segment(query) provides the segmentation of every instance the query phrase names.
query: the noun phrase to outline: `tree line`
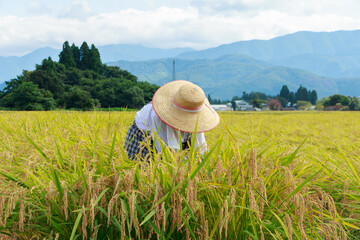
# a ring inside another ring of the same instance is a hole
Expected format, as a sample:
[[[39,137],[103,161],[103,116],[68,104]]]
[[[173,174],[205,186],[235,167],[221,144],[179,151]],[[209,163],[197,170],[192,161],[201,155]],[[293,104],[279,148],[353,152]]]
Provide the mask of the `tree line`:
[[[74,44],[70,45],[66,40],[59,55],[59,62],[54,61],[50,58],[44,59],[41,64],[37,65],[34,71],[30,71],[24,70],[22,74],[16,78],[6,82],[6,86],[0,93],[0,107],[17,110],[51,110],[56,108],[65,109],[71,109],[88,110],[95,107],[108,108],[118,107],[139,108],[147,102],[151,101],[153,95],[158,88],[156,85],[145,82],[141,82],[137,81],[137,77],[126,71],[114,66],[108,66],[102,63],[98,49],[92,44],[90,48],[87,43],[83,42],[80,48]]]
[[[241,97],[237,96],[234,96],[231,101],[233,109],[237,109],[236,108],[235,100],[243,100],[249,103],[254,107],[261,108],[264,104],[269,106],[275,110],[287,107],[292,107],[298,105],[296,104],[303,105],[311,105],[311,104],[315,105],[317,101],[317,94],[316,90],[309,90],[301,85],[299,87],[296,92],[290,91],[287,85],[283,85],[279,93],[274,96],[266,94],[262,92],[253,92],[248,93],[244,90]],[[221,101],[218,99],[212,99],[211,103],[215,104],[229,102],[229,100],[225,101]]]

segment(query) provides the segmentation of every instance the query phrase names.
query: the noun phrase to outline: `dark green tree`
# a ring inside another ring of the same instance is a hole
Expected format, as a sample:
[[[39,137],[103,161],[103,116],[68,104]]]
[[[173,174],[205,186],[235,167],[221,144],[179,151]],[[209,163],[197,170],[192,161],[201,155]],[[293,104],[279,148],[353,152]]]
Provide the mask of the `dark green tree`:
[[[80,49],[73,43],[70,48],[71,49],[72,55],[75,61],[77,69],[78,68],[80,68]]]
[[[353,111],[360,111],[360,101],[357,97],[353,97],[350,101],[349,105],[349,109]]]
[[[296,101],[295,93],[294,92],[290,92],[289,97],[289,103],[290,101],[293,105]]]
[[[259,108],[263,107],[261,105],[264,103],[266,103],[266,101],[258,98],[255,98],[251,100],[250,103],[251,103],[253,107]]]
[[[68,41],[67,41],[63,44],[63,48],[59,55],[59,63],[61,63],[65,65],[67,67],[76,67],[77,65],[77,64],[73,55],[73,53],[70,46],[69,45]]]
[[[99,52],[93,44],[89,50],[86,42],[83,43],[80,49],[73,44],[69,48],[69,42],[63,43],[63,51],[60,53],[61,63],[55,62],[50,58],[44,59],[41,64],[36,65],[35,71],[24,71],[23,74],[7,82],[5,87],[0,93],[0,101],[2,105],[8,108],[29,109],[53,109],[55,102],[57,107],[63,108],[84,109],[91,109],[95,106],[110,107],[120,107],[139,108],[145,103],[150,102],[158,86],[145,82],[138,82],[136,77],[129,72],[116,67],[108,66],[102,64]],[[18,98],[21,94],[13,95],[14,91],[24,91],[24,87],[29,87],[29,92],[30,96],[37,96],[36,101],[32,99],[24,98],[28,102],[33,104],[24,107]],[[69,63],[69,58],[71,61],[71,54],[74,60],[82,69],[75,67],[73,63]],[[36,85],[35,91],[32,84]]]
[[[80,69],[85,70],[91,69],[91,53],[87,43],[84,41],[81,46],[80,49],[80,62],[79,67]]]
[[[77,86],[74,86],[70,88],[70,90],[65,94],[66,104],[66,108],[73,109],[77,109],[88,110],[94,107],[94,101],[91,97],[91,94]]]
[[[281,91],[280,89],[280,93],[279,97],[281,97],[287,100],[288,101],[290,101],[290,92],[287,86],[288,85],[283,85]]]
[[[238,96],[235,96],[231,99],[235,101],[235,100],[239,100],[243,99]],[[245,93],[246,94],[246,92],[245,92],[244,91],[243,96],[244,96],[244,93]]]
[[[124,97],[129,100],[128,103],[127,107],[132,108],[139,108],[143,106],[145,104],[143,91],[138,86],[134,86],[124,91]]]
[[[297,101],[308,101],[309,97],[309,95],[307,89],[301,85],[300,86],[295,94],[296,100]]]
[[[76,85],[80,84],[80,79],[84,77],[83,75],[83,71],[77,68],[72,68],[65,71],[65,74],[64,83],[68,85]]]
[[[102,62],[101,61],[100,54],[97,48],[92,43],[90,50],[90,52],[89,69],[94,71],[98,73],[102,70],[103,66]]]
[[[337,94],[330,96],[327,101],[324,102],[324,106],[333,106],[339,104],[341,104],[343,106],[348,106],[350,101],[349,98],[343,95]]]
[[[288,102],[288,100],[286,98],[278,96],[276,99],[279,100],[282,106],[282,107],[286,107]]]
[[[16,88],[10,93],[0,100],[3,107],[7,107],[14,108],[18,110],[50,110],[55,108],[55,102],[50,92],[45,90],[40,90],[37,85],[31,82],[23,82]]]
[[[141,89],[143,90],[144,98],[145,103],[151,102],[152,100],[153,95],[159,87],[157,85],[151,84],[147,82],[138,82],[137,85]]]
[[[236,111],[237,110],[237,106],[235,100],[233,100],[232,99],[231,104],[233,111]]]
[[[62,95],[64,90],[63,75],[58,73],[57,70],[57,63],[52,61],[51,58],[48,58],[43,60],[41,65],[36,65],[36,70],[29,73],[26,81],[30,81],[36,84],[39,88],[43,89],[48,90],[53,94],[55,99]]]
[[[314,90],[312,90],[309,95],[309,100],[311,103],[311,104],[315,105],[317,101],[318,97],[317,96],[317,92]]]

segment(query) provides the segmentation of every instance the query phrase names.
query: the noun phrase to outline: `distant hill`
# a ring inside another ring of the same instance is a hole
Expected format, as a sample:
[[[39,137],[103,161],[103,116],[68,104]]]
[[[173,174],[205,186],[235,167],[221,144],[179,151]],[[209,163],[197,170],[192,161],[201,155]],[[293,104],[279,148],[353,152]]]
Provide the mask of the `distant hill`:
[[[52,48],[47,47],[45,48],[40,48],[28,54],[21,57],[14,57],[16,56],[8,57],[0,57],[0,83],[4,82],[16,77],[16,76],[21,74],[24,69],[29,70],[34,70],[36,64],[41,64],[41,62],[44,58],[48,58],[49,56],[54,60],[58,61],[58,55],[60,51]]]
[[[176,78],[189,80],[199,85],[208,93],[215,98],[228,99],[236,95],[241,95],[243,91],[261,91],[270,94],[278,94],[282,86],[286,84],[292,91],[296,91],[301,84],[307,88],[316,90],[319,96],[328,96],[335,93],[339,93],[351,95],[359,95],[358,90],[360,87],[360,78],[345,79],[347,78],[338,79],[319,76],[303,70],[274,65],[245,56],[241,55],[230,55],[212,59],[176,59]],[[129,71],[138,77],[140,81],[146,81],[160,85],[172,80],[172,63],[173,59],[159,59],[161,60],[141,61],[134,62],[124,61],[119,61],[109,64],[114,65]]]
[[[297,55],[309,54],[324,55],[358,56],[360,49],[360,30],[356,30],[354,31],[317,32],[312,32],[302,31],[267,40],[258,40],[242,41],[226,44],[220,46],[199,51],[186,52],[177,56],[180,58],[194,59],[205,58],[216,58],[223,55],[234,54],[243,54],[257,59],[266,60],[286,58]]]
[[[109,62],[121,60],[132,61],[137,61],[155,59],[166,58],[173,57],[185,52],[191,52],[195,50],[188,48],[174,48],[170,49],[152,48],[145,47],[141,45],[121,44],[116,45],[111,45],[99,46],[99,50],[101,54],[101,58],[103,62]]]
[[[302,69],[324,76],[335,77],[360,77],[360,51],[358,56],[353,56],[349,55],[345,56],[336,56],[309,54],[298,55],[280,59],[274,59],[267,61],[273,64]]]
[[[334,93],[339,93],[359,96],[360,74],[360,30],[353,31],[319,32],[298,32],[268,40],[258,40],[242,41],[198,51],[188,48],[178,48],[170,49],[150,48],[139,45],[128,45],[124,44],[99,46],[102,62],[117,65],[129,71],[143,80],[153,83],[161,84],[170,80],[172,75],[172,59],[177,58],[177,78],[188,79],[198,83],[202,86],[219,97],[227,97],[238,91],[263,91],[269,94],[277,93],[283,84],[287,84],[293,91],[297,89],[298,85],[302,84],[308,88],[317,90],[320,96],[327,96]],[[43,59],[51,56],[56,62],[60,50],[49,48],[42,48],[22,57],[0,57],[0,83],[20,75],[23,69],[33,70],[36,64],[40,64]]]
[[[120,44],[116,45],[109,45],[101,46],[98,48],[100,52],[102,62],[106,63],[111,61],[124,60],[132,61],[137,60],[145,60],[163,58],[173,57],[184,52],[190,52],[194,50],[190,48],[176,48],[170,49],[150,48],[139,45]],[[30,70],[34,70],[36,64],[41,64],[42,60],[50,56],[54,61],[58,61],[58,56],[61,50],[45,47],[47,48],[41,48],[21,57],[4,57],[0,56],[0,83],[14,78],[22,73],[23,69]]]
[[[223,55],[232,54],[240,54],[245,55],[274,64],[306,70],[322,76],[333,77],[360,77],[360,29],[353,31],[317,32],[298,32],[275,38],[268,40],[261,40],[241,41],[199,51],[194,51],[185,53],[178,55],[178,58],[195,59],[212,59],[217,58]]]

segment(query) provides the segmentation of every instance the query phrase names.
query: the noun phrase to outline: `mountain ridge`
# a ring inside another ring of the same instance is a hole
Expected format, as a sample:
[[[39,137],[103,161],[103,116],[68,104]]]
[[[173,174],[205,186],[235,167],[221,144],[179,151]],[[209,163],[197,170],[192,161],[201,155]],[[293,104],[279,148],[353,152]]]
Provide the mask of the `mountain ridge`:
[[[194,49],[188,48],[176,48],[166,49],[145,47],[138,44],[111,44],[97,47],[101,54],[101,58],[104,63],[114,61],[115,56],[118,56],[116,60],[121,60],[122,58],[130,60],[147,60],[155,58],[173,57],[185,51],[190,52]],[[24,69],[29,70],[34,70],[36,64],[40,64],[43,59],[50,57],[57,62],[59,58],[58,56],[61,50],[48,47],[39,48],[23,56],[0,56],[0,83],[11,79],[21,74]]]
[[[287,85],[292,91],[296,91],[299,86],[302,85],[309,89],[313,89],[317,91],[319,96],[327,96],[341,92],[348,95],[358,95],[356,89],[360,89],[360,77],[351,79],[341,78],[337,79],[319,76],[304,70],[272,65],[267,62],[254,59],[250,57],[242,55],[227,55],[214,59],[176,59],[176,79],[184,79],[189,80],[202,87],[208,93],[216,98],[229,99],[236,95],[240,95],[244,91],[260,91],[273,95],[278,94],[283,84]],[[119,61],[108,64],[114,65],[129,71],[138,76],[139,80],[161,85],[172,80],[172,63],[173,59],[159,59],[161,60],[141,61],[134,62],[126,61]],[[353,86],[349,86],[346,84],[349,80]],[[359,88],[354,88],[354,84],[359,87]]]
[[[238,86],[246,91],[251,91],[256,85],[258,91],[262,90],[270,94],[274,90],[272,86],[281,82],[294,86],[299,83],[298,78],[302,77],[302,82],[310,81],[308,88],[319,85],[319,92],[323,88],[321,84],[330,84],[328,90],[324,89],[324,94],[336,91],[341,94],[360,95],[356,90],[360,80],[360,30],[342,30],[333,32],[315,32],[303,31],[285,35],[268,40],[260,40],[240,41],[211,48],[197,51],[187,48],[175,48],[171,49],[149,48],[141,45],[125,44],[117,44],[98,46],[102,61],[106,63],[113,63],[119,60],[127,61],[125,69],[133,72],[129,69],[136,69],[134,74],[139,76],[139,80],[146,80],[153,83],[161,84],[169,80],[169,71],[172,76],[172,60],[177,58],[177,76],[182,76],[186,79],[194,81],[207,79],[207,85],[202,86],[207,89],[212,89],[217,84],[214,79],[222,81],[224,85]],[[21,74],[22,69],[33,70],[36,64],[40,64],[41,60],[49,56],[56,61],[60,50],[49,48],[40,48],[22,57],[0,57],[0,83]],[[185,70],[178,72],[182,63],[186,64],[185,60],[192,61],[192,65]],[[151,60],[160,65],[150,67]],[[227,58],[225,62],[221,62],[221,57]],[[350,83],[356,87],[345,86]],[[310,83],[316,80],[320,83]],[[264,66],[268,66],[268,69],[264,70]],[[210,76],[211,72],[216,76]],[[268,85],[269,89],[263,88]],[[223,91],[229,92],[228,88]]]

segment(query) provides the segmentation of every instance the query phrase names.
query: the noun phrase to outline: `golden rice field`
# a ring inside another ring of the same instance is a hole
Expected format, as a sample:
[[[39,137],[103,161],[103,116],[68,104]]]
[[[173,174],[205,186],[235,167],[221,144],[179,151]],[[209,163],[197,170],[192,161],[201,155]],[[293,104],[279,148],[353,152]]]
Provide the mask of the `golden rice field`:
[[[163,149],[163,155],[156,154],[149,165],[128,160],[123,149],[125,135],[135,116],[135,112],[0,112],[0,239],[360,239],[360,112],[223,113],[219,127],[206,134],[209,152],[201,157],[194,148],[176,155]]]

